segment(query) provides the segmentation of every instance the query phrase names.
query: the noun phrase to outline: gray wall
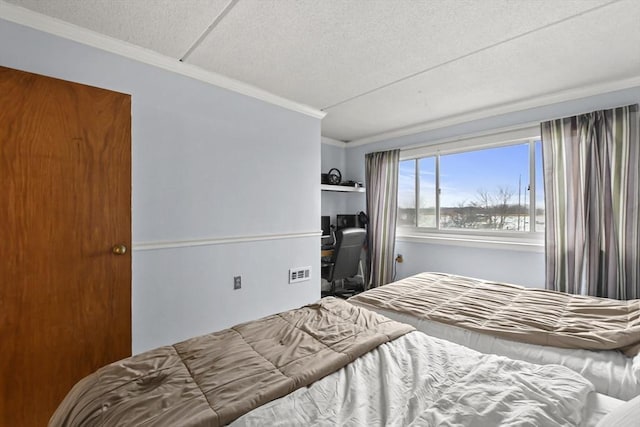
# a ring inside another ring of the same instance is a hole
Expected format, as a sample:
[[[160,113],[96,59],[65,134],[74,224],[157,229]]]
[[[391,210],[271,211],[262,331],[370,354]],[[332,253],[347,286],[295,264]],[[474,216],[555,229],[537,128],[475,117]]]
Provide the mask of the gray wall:
[[[327,143],[321,143],[321,173],[328,173],[330,169],[335,168],[339,169],[344,178],[346,171],[345,166],[346,162],[345,149],[341,147]],[[336,214],[346,212],[346,202],[350,195],[336,192],[321,191],[321,215],[331,216],[332,224],[335,224],[335,218]]]
[[[126,93],[132,94],[133,276],[133,353],[315,301],[320,295],[318,236],[312,234],[320,230],[320,120],[195,80],[0,19],[0,65]],[[293,285],[288,284],[288,268],[312,266],[312,280]],[[243,275],[242,290],[233,291],[233,275]]]
[[[422,271],[438,271],[477,277],[492,280],[505,281],[532,287],[544,288],[544,253],[539,251],[520,251],[470,246],[464,243],[443,245],[425,241],[421,243],[399,239],[396,245],[396,253],[402,253],[406,263],[398,265],[397,279]],[[346,168],[354,178],[364,180],[364,158],[366,153],[419,145],[427,145],[431,142],[502,128],[574,115],[579,113],[631,104],[640,102],[640,86],[628,90],[613,92],[572,101],[555,104],[475,121],[364,145],[345,148]],[[357,211],[365,208],[364,198],[361,200],[347,199],[345,210]]]

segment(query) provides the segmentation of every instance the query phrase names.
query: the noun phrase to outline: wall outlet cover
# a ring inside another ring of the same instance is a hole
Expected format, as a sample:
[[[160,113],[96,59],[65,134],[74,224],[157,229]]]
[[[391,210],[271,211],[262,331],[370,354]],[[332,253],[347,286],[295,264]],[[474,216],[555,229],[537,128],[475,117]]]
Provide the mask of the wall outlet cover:
[[[304,281],[310,280],[311,276],[311,269],[310,265],[305,267],[298,267],[289,269],[289,283],[296,283]]]

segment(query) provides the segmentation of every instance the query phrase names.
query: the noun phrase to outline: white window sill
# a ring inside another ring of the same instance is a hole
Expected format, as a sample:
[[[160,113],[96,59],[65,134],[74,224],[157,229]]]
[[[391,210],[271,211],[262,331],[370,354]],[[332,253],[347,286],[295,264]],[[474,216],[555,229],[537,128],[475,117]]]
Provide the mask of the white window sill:
[[[486,233],[461,232],[423,231],[416,229],[402,229],[398,228],[396,234],[396,240],[406,242],[420,243],[440,245],[448,245],[477,248],[545,253],[544,237],[543,233],[523,233],[519,235],[516,233],[506,233],[496,232],[489,235]]]

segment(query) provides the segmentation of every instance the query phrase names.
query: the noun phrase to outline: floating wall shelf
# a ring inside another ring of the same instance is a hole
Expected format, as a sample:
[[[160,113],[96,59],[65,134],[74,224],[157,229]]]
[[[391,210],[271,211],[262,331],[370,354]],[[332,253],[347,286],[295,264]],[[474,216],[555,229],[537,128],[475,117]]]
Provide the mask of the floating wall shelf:
[[[365,193],[365,188],[361,187],[344,186],[340,185],[335,185],[321,184],[321,190],[323,191],[346,192],[350,192]]]

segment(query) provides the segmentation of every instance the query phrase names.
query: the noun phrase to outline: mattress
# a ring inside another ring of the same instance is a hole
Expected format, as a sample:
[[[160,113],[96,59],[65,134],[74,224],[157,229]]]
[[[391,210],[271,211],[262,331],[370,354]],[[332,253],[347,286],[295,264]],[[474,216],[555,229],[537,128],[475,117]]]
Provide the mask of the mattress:
[[[504,425],[557,425],[590,427],[625,402],[593,392],[592,385],[568,369],[558,366],[539,366],[492,355],[485,355],[467,348],[417,332],[412,332],[391,342],[384,344],[356,360],[342,369],[306,387],[254,410],[232,423],[234,427],[274,425],[283,426],[314,425],[377,426],[415,426],[434,425],[488,427]]]

